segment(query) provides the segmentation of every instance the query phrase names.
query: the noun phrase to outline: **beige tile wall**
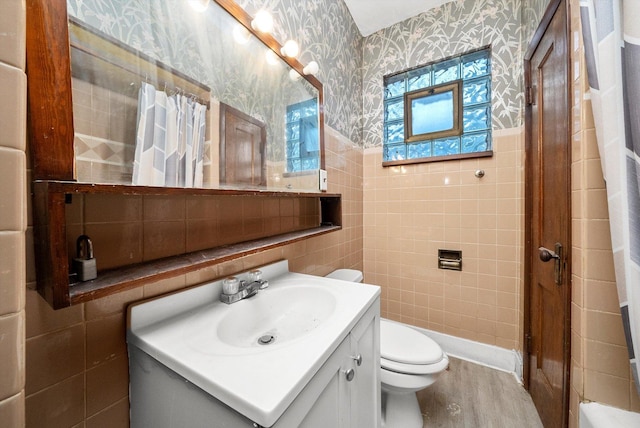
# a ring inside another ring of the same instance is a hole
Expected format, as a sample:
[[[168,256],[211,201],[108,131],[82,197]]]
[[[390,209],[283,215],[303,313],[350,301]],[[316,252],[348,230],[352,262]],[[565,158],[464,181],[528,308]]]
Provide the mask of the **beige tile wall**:
[[[471,159],[382,168],[381,149],[367,149],[364,156],[364,252],[365,280],[382,286],[382,315],[395,320],[437,331],[510,349],[521,349],[523,266],[523,143],[522,128],[493,132],[494,156],[490,158]],[[437,269],[438,249],[462,250],[463,268],[461,272]],[[485,177],[477,178],[474,174],[479,168],[485,171]]]
[[[125,309],[129,303],[282,259],[289,259],[291,269],[300,272],[323,275],[336,268],[349,268],[362,269],[362,151],[328,128],[326,134],[326,145],[329,192],[342,193],[343,215],[343,229],[339,231],[254,255],[124,292],[102,299],[56,311],[52,310],[36,292],[32,252],[28,252],[29,266],[29,280],[26,299],[26,373],[26,427],[106,427],[115,428],[128,426],[128,370],[125,337]],[[185,213],[159,207],[158,211],[182,219]],[[133,210],[131,221],[135,223],[143,213]],[[103,214],[110,210],[97,210]],[[160,205],[167,201],[157,200]]]
[[[312,198],[258,198],[235,196],[204,197],[200,196],[136,196],[87,194],[74,196],[71,204],[66,205],[67,215],[67,237],[69,266],[76,255],[76,238],[86,233],[92,240],[98,272],[123,266],[254,239],[316,227],[320,222],[320,210],[316,200]]]
[[[572,295],[570,427],[578,427],[578,403],[584,400],[596,401],[628,410],[640,411],[640,401],[631,376],[617,295],[612,256],[606,193],[597,145],[585,66],[579,12],[579,1],[571,0],[571,52],[573,84],[572,131],[572,231],[573,250]]]
[[[20,427],[24,424],[25,352],[25,292],[25,232],[27,224],[26,213],[26,91],[25,58],[25,6],[22,0],[6,0],[1,3],[0,24],[0,97],[3,101],[0,108],[0,212],[0,303],[0,426]]]

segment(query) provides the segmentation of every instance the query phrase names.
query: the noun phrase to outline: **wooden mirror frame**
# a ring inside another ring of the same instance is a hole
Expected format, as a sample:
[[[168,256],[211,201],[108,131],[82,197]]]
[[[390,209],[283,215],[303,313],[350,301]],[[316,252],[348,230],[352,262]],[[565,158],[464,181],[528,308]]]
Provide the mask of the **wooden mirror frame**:
[[[216,264],[342,229],[341,194],[255,190],[243,190],[154,187],[127,185],[76,183],[75,178],[74,134],[69,32],[66,0],[27,0],[27,41],[28,122],[30,165],[32,172],[34,247],[38,292],[55,310],[99,298],[163,279],[195,271]],[[251,198],[311,199],[318,204],[319,222],[304,228],[197,251],[184,253],[104,271],[98,265],[98,278],[80,283],[72,281],[69,260],[66,207],[75,195],[89,195],[97,195],[185,197],[190,196],[221,198],[230,201],[239,196]],[[320,166],[325,169],[324,140],[323,91],[321,82],[314,77],[303,74],[303,65],[295,59],[283,57],[280,52],[281,45],[271,36],[257,33],[251,28],[251,17],[232,0],[213,0],[218,4],[317,89],[319,108]]]

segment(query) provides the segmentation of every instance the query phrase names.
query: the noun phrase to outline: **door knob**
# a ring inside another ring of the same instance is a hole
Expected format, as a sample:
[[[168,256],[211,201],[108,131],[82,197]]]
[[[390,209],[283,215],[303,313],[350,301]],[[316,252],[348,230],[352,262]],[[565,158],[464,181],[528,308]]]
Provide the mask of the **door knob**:
[[[354,379],[355,374],[355,370],[351,368],[345,371],[345,376],[347,381],[350,382]]]
[[[359,354],[355,356],[351,356],[352,359],[356,362],[357,366],[361,366],[363,361],[362,356],[363,355]]]
[[[555,261],[554,268],[554,280],[557,285],[562,285],[563,263],[562,257],[563,251],[563,246],[559,243],[555,243],[555,251],[550,250],[544,247],[539,247],[539,257],[542,262],[547,262],[553,259]]]
[[[539,257],[543,262],[547,262],[553,259],[560,259],[559,255],[555,252],[544,247],[539,247]]]

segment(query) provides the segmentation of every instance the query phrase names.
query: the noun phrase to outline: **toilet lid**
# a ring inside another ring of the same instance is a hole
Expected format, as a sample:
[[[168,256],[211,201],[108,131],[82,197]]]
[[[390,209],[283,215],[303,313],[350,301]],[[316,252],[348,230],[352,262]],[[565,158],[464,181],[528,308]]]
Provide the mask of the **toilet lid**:
[[[384,320],[380,321],[380,347],[381,357],[385,359],[405,364],[425,365],[437,363],[442,360],[443,356],[442,350],[438,344],[430,338],[411,328],[403,325]]]
[[[360,283],[363,279],[363,275],[361,271],[352,269],[338,269],[325,276],[328,278],[337,279],[346,281]]]

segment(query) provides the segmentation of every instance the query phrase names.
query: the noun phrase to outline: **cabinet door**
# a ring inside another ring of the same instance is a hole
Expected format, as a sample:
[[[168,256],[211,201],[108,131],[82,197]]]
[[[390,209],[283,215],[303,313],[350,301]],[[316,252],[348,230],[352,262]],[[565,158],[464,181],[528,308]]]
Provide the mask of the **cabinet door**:
[[[350,400],[350,389],[351,383],[346,380],[346,372],[351,366],[351,344],[348,336],[328,359],[274,426],[278,428],[349,428],[351,407]]]
[[[379,308],[376,306],[369,311],[351,333],[352,359],[355,372],[354,380],[350,383],[352,407],[351,418],[351,427],[380,427],[381,399],[380,383],[379,328]]]

